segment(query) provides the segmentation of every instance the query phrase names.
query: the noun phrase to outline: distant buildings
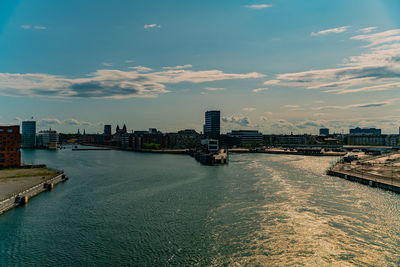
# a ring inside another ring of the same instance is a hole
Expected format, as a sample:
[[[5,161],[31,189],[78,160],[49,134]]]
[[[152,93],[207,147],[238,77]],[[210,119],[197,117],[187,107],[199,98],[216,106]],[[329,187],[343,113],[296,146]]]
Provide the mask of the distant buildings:
[[[363,128],[356,127],[358,128],[350,129],[349,131],[351,136],[352,135],[381,135],[381,129],[371,128]]]
[[[36,121],[23,121],[22,124],[22,148],[35,148],[36,144]]]
[[[328,136],[329,134],[329,129],[327,128],[321,128],[319,131],[319,135],[323,135]]]
[[[205,139],[206,138],[210,138],[217,139],[220,137],[220,111],[219,111],[213,110],[215,111],[206,111],[205,114],[204,134]]]
[[[37,143],[37,147],[42,148],[52,149],[56,149],[58,145],[59,141],[59,136],[57,132],[53,130],[49,129],[50,130],[41,131],[38,133],[36,141]]]
[[[0,126],[0,168],[11,167],[16,167],[21,165],[21,156],[20,152],[21,142],[20,126]]]
[[[397,135],[367,135],[363,134],[365,135],[349,135],[347,138],[347,144],[350,145],[354,145],[373,146],[397,146],[399,143],[399,136]]]
[[[240,141],[241,145],[262,145],[263,143],[263,134],[256,130],[234,130],[230,132],[232,133],[228,133],[227,136],[232,137],[238,138]]]
[[[112,134],[112,129],[111,125],[104,125],[104,136],[111,136]]]

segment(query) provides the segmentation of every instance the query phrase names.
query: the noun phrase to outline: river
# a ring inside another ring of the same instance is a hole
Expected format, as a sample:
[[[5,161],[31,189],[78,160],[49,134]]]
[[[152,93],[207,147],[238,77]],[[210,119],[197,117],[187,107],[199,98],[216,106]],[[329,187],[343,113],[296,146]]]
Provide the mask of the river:
[[[0,266],[133,266],[197,265],[201,266],[240,265],[260,266],[287,265],[400,265],[400,195],[325,175],[325,171],[337,158],[258,154],[231,154],[229,166],[203,166],[188,156],[138,153],[119,151],[73,151],[65,149],[56,151],[36,150],[22,151],[23,161],[29,163],[44,163],[51,167],[65,170],[71,180],[55,187],[53,191],[44,193],[30,200],[27,206],[14,209],[0,216]]]

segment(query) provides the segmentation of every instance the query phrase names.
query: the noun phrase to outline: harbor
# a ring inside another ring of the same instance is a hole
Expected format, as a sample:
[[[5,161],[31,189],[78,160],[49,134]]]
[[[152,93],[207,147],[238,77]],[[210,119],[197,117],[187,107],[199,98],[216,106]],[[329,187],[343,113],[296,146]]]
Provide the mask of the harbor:
[[[15,207],[27,204],[30,199],[45,191],[52,190],[55,185],[56,185],[69,179],[68,178],[63,171],[54,170],[44,167],[36,168],[28,168],[6,169],[0,170],[0,214],[1,214]]]
[[[333,176],[342,178],[348,180],[394,192],[400,193],[400,154],[396,152],[386,153],[382,155],[369,155],[360,151],[359,153],[349,153],[330,168],[328,169],[327,174]]]

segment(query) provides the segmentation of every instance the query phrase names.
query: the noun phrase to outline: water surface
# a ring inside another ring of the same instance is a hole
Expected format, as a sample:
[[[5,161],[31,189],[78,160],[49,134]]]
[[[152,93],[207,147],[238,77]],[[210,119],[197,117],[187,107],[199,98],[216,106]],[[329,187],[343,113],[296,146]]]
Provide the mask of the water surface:
[[[216,167],[202,166],[188,156],[174,155],[144,154],[120,151],[59,151],[31,150],[23,152],[23,161],[33,163],[44,163],[51,167],[65,170],[71,179],[52,190],[30,200],[28,206],[15,209],[0,216],[0,266],[107,266],[218,265],[396,265],[400,264],[400,195],[324,175],[325,171],[336,158],[257,154],[233,154],[229,165]]]

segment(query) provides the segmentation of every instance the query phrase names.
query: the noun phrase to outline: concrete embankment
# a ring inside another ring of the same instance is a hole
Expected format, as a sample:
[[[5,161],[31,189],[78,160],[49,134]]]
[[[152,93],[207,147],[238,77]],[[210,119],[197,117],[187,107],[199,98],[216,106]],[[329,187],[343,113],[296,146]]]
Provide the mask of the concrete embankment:
[[[331,176],[339,177],[350,181],[356,182],[373,187],[382,188],[380,189],[388,190],[393,192],[400,193],[400,186],[393,181],[391,181],[391,179],[387,177],[382,177],[375,175],[367,174],[369,175],[362,175],[341,171],[335,170],[335,167],[327,171],[327,174]]]
[[[27,203],[29,199],[45,191],[52,190],[53,186],[68,179],[66,175],[63,173],[57,176],[35,185],[35,186],[26,189],[20,192],[5,199],[0,201],[0,214],[1,214],[17,206]]]

